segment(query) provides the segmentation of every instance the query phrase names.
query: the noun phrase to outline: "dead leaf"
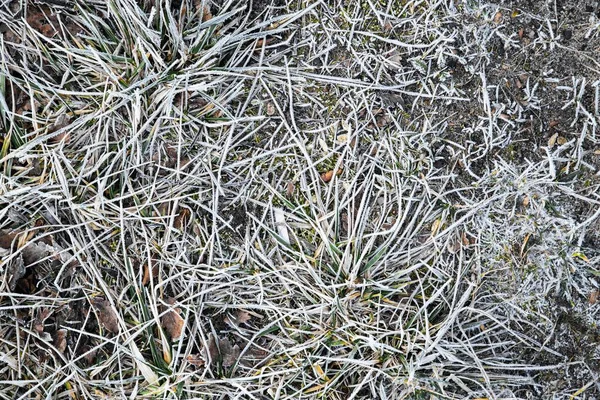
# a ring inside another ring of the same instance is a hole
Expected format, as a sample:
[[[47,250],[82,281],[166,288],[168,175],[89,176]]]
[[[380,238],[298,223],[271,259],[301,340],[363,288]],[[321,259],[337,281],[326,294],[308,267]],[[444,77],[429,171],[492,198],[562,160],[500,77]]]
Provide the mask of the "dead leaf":
[[[54,248],[43,243],[37,243],[29,242],[24,244],[21,250],[26,267],[32,266],[47,258],[57,260],[61,259]]]
[[[501,21],[503,16],[501,12],[499,10],[495,15],[493,19],[494,24],[498,25]]]
[[[208,21],[213,18],[213,16],[208,6],[205,6],[203,10],[203,13],[202,22],[204,22]]]
[[[93,365],[96,360],[96,357],[98,350],[97,348],[94,348],[88,345],[86,345],[82,347],[80,351],[87,365]]]
[[[549,122],[549,127],[552,128],[558,125],[559,125],[560,121],[558,120],[553,120]]]
[[[524,34],[524,29],[522,28],[520,28],[518,32],[518,35],[520,39],[522,39]]]
[[[459,252],[462,246],[462,244],[461,240],[455,240],[449,243],[448,242],[447,248],[450,253],[455,254]]]
[[[531,236],[531,233],[528,233],[525,237],[521,247],[520,254],[521,257],[523,257],[525,253],[525,249],[529,240]]]
[[[435,236],[438,232],[439,231],[442,224],[442,223],[441,219],[436,219],[433,223],[431,229],[431,236]]]
[[[246,323],[252,319],[252,315],[248,312],[244,310],[236,310],[235,312],[231,312],[224,318],[225,322],[231,326],[238,326],[242,324]]]
[[[110,302],[102,297],[97,297],[92,300],[92,304],[95,308],[98,314],[99,322],[103,325],[106,330],[115,334],[119,332],[119,326],[118,319],[117,315]]]
[[[289,181],[286,186],[286,192],[287,196],[292,196],[295,190],[295,185],[293,181]]]
[[[321,175],[321,179],[325,182],[330,182],[332,179],[335,173],[333,169],[322,174]],[[338,168],[336,176],[337,174],[338,176],[342,173],[342,169],[339,169]]]
[[[529,196],[525,196],[522,203],[524,207],[527,207],[529,205],[530,201],[530,200]]]
[[[336,139],[339,143],[344,143],[348,142],[348,138],[349,138],[347,134],[341,134],[337,136]]]
[[[595,304],[597,303],[600,296],[600,290],[596,289],[597,290],[592,291],[589,296],[589,300],[588,298],[590,304]]]
[[[65,352],[67,344],[66,338],[67,336],[67,330],[65,329],[58,329],[53,336],[53,343],[57,350],[62,354]]]
[[[266,112],[268,116],[272,116],[276,113],[276,109],[274,104],[271,102],[267,102],[266,107]]]
[[[548,141],[548,147],[552,148],[555,144],[558,137],[558,133],[556,133],[550,137]]]
[[[180,207],[180,210],[177,216],[175,217],[173,225],[175,229],[180,230],[184,229],[188,224],[190,220],[191,212],[188,208],[182,207]]]
[[[461,239],[463,246],[467,246],[471,243],[470,242],[465,232],[463,232],[461,238]]]
[[[515,78],[515,84],[518,89],[522,89],[524,86],[523,82],[518,78]]]
[[[219,338],[216,340],[212,335],[209,341],[208,351],[210,356],[211,362],[216,362],[221,361],[222,367],[229,367],[235,364],[239,358],[240,352],[241,352],[239,347],[237,344],[232,346],[231,341],[227,338]]]
[[[169,311],[164,314],[161,319],[161,325],[165,330],[172,340],[176,340],[180,338],[182,334],[184,325],[184,319],[180,315],[181,309],[174,307],[168,307]],[[173,306],[177,301],[173,298],[168,298],[166,302],[169,306]]]
[[[15,231],[10,233],[6,231],[2,230],[0,230],[0,247],[4,249],[10,249],[12,246],[14,241],[15,245],[16,244],[15,240],[19,232]]]
[[[12,293],[17,287],[19,281],[25,277],[27,271],[23,259],[22,254],[19,254],[9,262],[6,268],[5,272],[8,283],[9,289]]]
[[[151,277],[150,272],[150,263],[146,262],[144,265],[143,277],[142,281],[142,285],[146,286],[150,281]],[[158,265],[153,265],[152,270],[152,277],[157,277],[158,275]]]
[[[203,357],[199,354],[191,354],[186,357],[186,361],[192,365],[196,366],[197,367],[201,367],[205,365],[205,361]]]
[[[568,140],[564,137],[562,136],[558,136],[556,140],[556,141],[559,145],[563,145],[567,143]]]
[[[48,129],[48,133],[53,133],[69,125],[71,118],[68,114],[64,113],[58,116],[56,120]],[[49,141],[53,144],[57,144],[64,140],[65,143],[69,143],[70,139],[70,134],[67,130],[53,137]]]
[[[37,312],[37,315],[33,322],[33,329],[39,334],[40,334],[44,331],[45,325],[45,320],[52,314],[52,310],[48,308],[44,307]]]
[[[57,144],[62,142],[63,140],[66,144],[70,142],[70,133],[68,132],[63,132],[51,138],[49,141],[52,144]]]

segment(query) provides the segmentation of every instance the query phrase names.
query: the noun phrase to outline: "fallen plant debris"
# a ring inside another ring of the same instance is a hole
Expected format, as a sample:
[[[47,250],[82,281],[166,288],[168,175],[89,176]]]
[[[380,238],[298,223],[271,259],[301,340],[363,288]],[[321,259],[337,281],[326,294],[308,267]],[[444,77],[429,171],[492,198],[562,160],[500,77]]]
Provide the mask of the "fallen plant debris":
[[[213,365],[218,364],[225,368],[228,368],[234,365],[238,361],[240,354],[240,349],[238,344],[232,344],[228,337],[223,338],[211,336],[208,345],[208,354]]]
[[[161,320],[161,324],[169,336],[173,340],[177,340],[181,338],[183,331],[185,320],[180,316],[181,311],[178,307],[171,307],[176,304],[176,300],[173,298],[169,298],[164,301],[169,305],[165,308],[168,310],[162,317]]]
[[[98,320],[105,329],[109,332],[115,334],[119,333],[119,322],[117,314],[109,300],[102,297],[96,297],[92,299],[92,304],[95,308],[98,316]]]

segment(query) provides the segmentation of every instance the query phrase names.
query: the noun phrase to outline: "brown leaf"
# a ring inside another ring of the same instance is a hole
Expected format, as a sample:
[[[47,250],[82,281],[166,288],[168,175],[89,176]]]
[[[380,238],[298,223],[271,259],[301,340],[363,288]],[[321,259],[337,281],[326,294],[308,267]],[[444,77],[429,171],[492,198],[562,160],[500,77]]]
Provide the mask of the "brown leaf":
[[[191,212],[188,208],[182,207],[180,207],[180,210],[177,216],[175,217],[173,225],[175,229],[180,230],[181,230],[187,226],[190,220]]]
[[[68,114],[64,113],[57,117],[56,121],[48,128],[48,132],[51,133],[55,132],[69,125],[71,118]],[[67,130],[55,136],[50,139],[50,143],[55,144],[59,143],[64,140],[68,144],[70,140],[70,134]]]
[[[461,236],[461,239],[463,246],[468,246],[470,243],[469,239],[464,231]]]
[[[501,21],[503,16],[501,12],[499,10],[495,15],[493,19],[493,21],[495,24],[499,24]]]
[[[232,346],[231,341],[227,338],[220,338],[216,340],[212,335],[209,341],[208,351],[212,362],[216,362],[221,361],[223,367],[229,367],[235,364],[239,357],[241,351],[237,344]]]
[[[63,132],[51,138],[49,141],[52,144],[57,144],[63,141],[63,139],[65,143],[69,143],[70,141],[70,133],[68,132]]]
[[[199,354],[191,354],[186,357],[186,361],[192,365],[197,366],[195,367],[200,367],[204,366],[205,362],[204,358]]]
[[[321,174],[321,178],[324,182],[328,182],[331,181],[334,175],[334,170],[331,170]],[[337,174],[335,175],[339,175],[342,173],[342,169],[341,168],[337,170]]]
[[[6,267],[5,275],[8,281],[9,290],[12,292],[17,288],[17,286],[20,282],[25,276],[27,272],[25,264],[23,260],[22,254],[18,254],[14,259],[10,261]]]
[[[67,336],[67,330],[65,329],[58,329],[53,336],[53,343],[56,348],[59,352],[64,354],[67,344],[66,338]]]
[[[14,241],[15,245],[16,244],[15,240],[19,232],[18,231],[10,232],[10,233],[6,231],[2,230],[0,230],[0,247],[4,249],[10,249],[12,246]]]
[[[27,242],[21,250],[23,255],[23,259],[26,266],[32,266],[49,257],[54,260],[61,259],[54,248],[43,243],[39,243]]]
[[[172,340],[176,340],[181,337],[184,325],[184,319],[180,315],[181,309],[174,307],[169,307],[169,311],[164,314],[161,319],[161,325],[165,330]],[[165,302],[171,306],[175,304],[176,300],[173,298],[168,298]]]
[[[292,196],[295,190],[295,185],[293,181],[289,181],[286,186],[286,192],[287,196]]]
[[[208,6],[205,6],[203,10],[203,13],[202,22],[205,22],[213,18],[213,16]]]
[[[520,89],[524,87],[524,83],[518,78],[515,78],[514,81],[517,88]]]
[[[92,365],[94,364],[96,360],[96,356],[98,351],[97,348],[94,348],[88,345],[86,345],[82,347],[80,351],[83,356],[84,359],[87,364],[88,365]]]
[[[143,277],[142,281],[142,285],[146,286],[150,281],[151,277],[150,273],[150,269],[149,262],[146,262],[144,265]],[[153,265],[152,270],[152,277],[157,277],[158,275],[158,265]]]
[[[236,310],[236,311],[232,313],[228,313],[228,315],[224,319],[226,323],[232,326],[238,326],[247,322],[252,319],[252,315],[248,312],[244,310]]]
[[[37,315],[33,322],[33,329],[39,334],[41,334],[44,330],[45,325],[44,323],[47,318],[52,314],[52,310],[48,308],[45,307],[38,310]]]
[[[600,296],[600,290],[596,289],[597,290],[592,291],[589,296],[589,300],[588,298],[590,304],[595,304],[597,303]]]
[[[103,325],[106,330],[115,334],[119,332],[119,326],[117,314],[111,305],[109,301],[101,297],[97,297],[92,300],[92,304],[95,308],[98,314],[99,322]]]

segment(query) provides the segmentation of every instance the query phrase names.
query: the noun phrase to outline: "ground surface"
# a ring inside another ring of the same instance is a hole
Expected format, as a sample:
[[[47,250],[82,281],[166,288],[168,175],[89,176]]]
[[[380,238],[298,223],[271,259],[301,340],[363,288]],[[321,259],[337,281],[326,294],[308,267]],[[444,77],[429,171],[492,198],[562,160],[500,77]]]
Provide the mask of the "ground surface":
[[[107,2],[5,1],[0,7],[0,129],[0,398],[298,399],[598,399],[600,366],[600,143],[600,4],[596,1],[456,1],[446,0],[286,1],[112,0]]]

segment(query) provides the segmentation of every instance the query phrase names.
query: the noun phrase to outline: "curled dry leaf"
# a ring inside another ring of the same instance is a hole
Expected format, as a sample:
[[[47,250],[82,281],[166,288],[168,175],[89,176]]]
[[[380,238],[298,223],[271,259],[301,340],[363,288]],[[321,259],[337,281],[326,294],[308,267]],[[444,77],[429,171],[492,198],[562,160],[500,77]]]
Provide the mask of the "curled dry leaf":
[[[499,10],[495,15],[493,19],[494,24],[499,24],[502,20],[503,15],[502,14]]]
[[[431,229],[431,236],[435,236],[439,231],[442,225],[442,223],[441,219],[436,219],[433,223]]]
[[[337,136],[336,139],[339,143],[344,143],[348,142],[348,140],[349,136],[346,134],[341,134]]]
[[[53,344],[60,353],[64,354],[67,344],[67,330],[65,329],[59,329],[54,333],[53,338]]]
[[[197,367],[201,367],[205,365],[205,361],[201,354],[191,354],[186,357],[186,361],[192,365],[193,365]]]
[[[336,174],[334,170],[331,170],[321,174],[321,179],[325,182],[330,182],[335,174]],[[342,172],[342,169],[338,169],[337,172],[338,177]]]
[[[202,22],[205,22],[213,18],[213,16],[208,6],[205,6],[203,10]]]
[[[97,312],[99,321],[106,330],[115,334],[119,332],[119,328],[118,319],[117,315],[110,302],[102,297],[97,297],[92,300],[92,304]]]
[[[5,268],[5,275],[8,283],[9,289],[12,293],[15,290],[19,282],[25,277],[27,270],[21,254],[19,254],[15,258],[8,262]]]
[[[293,181],[289,181],[286,186],[286,192],[287,196],[292,196],[295,190],[295,185]]]
[[[172,340],[176,340],[180,338],[182,334],[184,325],[184,319],[180,315],[181,309],[174,307],[172,307],[176,301],[174,298],[168,298],[165,303],[169,304],[168,311],[162,316],[161,320],[161,324],[169,336]]]
[[[4,249],[10,249],[13,245],[13,243],[16,244],[15,238],[16,239],[19,232],[15,231],[13,232],[9,232],[2,230],[0,230],[0,247]]]
[[[156,278],[158,275],[158,265],[153,265],[151,269],[150,267],[150,263],[146,261],[143,268],[143,272],[142,285],[146,286],[150,281],[152,277]]]
[[[455,254],[459,252],[462,246],[462,240],[458,240],[458,239],[448,243],[447,248],[450,253]]]
[[[252,315],[248,312],[244,310],[235,310],[234,312],[230,312],[225,318],[224,320],[228,325],[233,326],[238,326],[242,324],[246,323],[252,319]]]
[[[33,322],[33,329],[39,334],[41,334],[44,330],[45,326],[45,322],[52,313],[52,310],[48,308],[45,307],[38,310],[36,317]]]
[[[589,304],[593,304],[592,305],[597,303],[600,297],[600,291],[598,288],[590,293],[588,301],[589,301]]]
[[[461,236],[461,239],[463,246],[468,246],[470,243],[469,239],[464,231]]]
[[[208,348],[208,352],[210,356],[211,362],[216,362],[221,361],[223,367],[229,367],[235,364],[239,358],[241,350],[238,345],[232,345],[228,338],[220,338],[216,339],[212,336],[210,337]]]
[[[177,216],[175,217],[173,225],[175,229],[180,230],[181,230],[187,226],[190,220],[191,212],[188,208],[181,207],[179,212]]]

